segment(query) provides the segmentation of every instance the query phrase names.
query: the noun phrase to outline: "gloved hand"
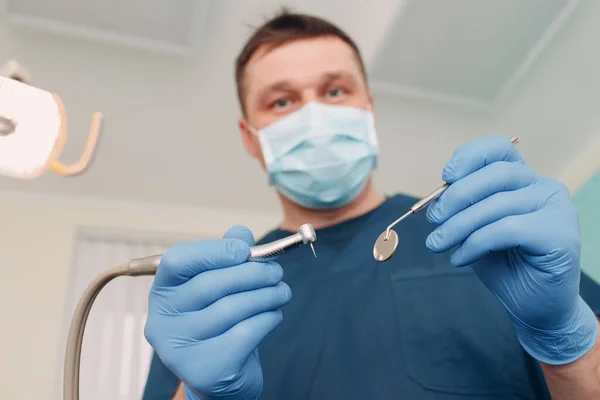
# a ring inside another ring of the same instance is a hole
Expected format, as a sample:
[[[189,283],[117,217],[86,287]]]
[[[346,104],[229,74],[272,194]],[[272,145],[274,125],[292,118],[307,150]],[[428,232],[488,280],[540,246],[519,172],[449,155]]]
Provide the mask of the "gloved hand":
[[[281,307],[291,299],[291,290],[282,280],[283,272],[281,267],[273,262],[265,263],[247,262],[250,253],[249,246],[254,243],[252,233],[244,227],[234,227],[229,230],[222,240],[209,240],[177,245],[169,249],[163,257],[154,280],[149,297],[149,308],[145,331],[146,338],[164,364],[186,384],[185,391],[188,400],[206,398],[254,400],[259,396],[262,390],[263,379],[257,347],[264,337],[276,328],[282,320]]]
[[[426,245],[431,251],[442,252],[457,247],[451,257],[451,263],[458,267],[470,264],[481,281],[499,300],[508,312],[515,325],[519,341],[525,350],[537,360],[550,364],[566,364],[578,359],[593,347],[598,330],[598,324],[594,314],[579,295],[580,267],[580,238],[577,214],[565,186],[557,181],[539,176],[526,165],[516,148],[507,139],[494,137],[473,142],[458,148],[443,170],[443,179],[452,185],[428,207],[427,216],[431,222],[440,225],[427,237]]]

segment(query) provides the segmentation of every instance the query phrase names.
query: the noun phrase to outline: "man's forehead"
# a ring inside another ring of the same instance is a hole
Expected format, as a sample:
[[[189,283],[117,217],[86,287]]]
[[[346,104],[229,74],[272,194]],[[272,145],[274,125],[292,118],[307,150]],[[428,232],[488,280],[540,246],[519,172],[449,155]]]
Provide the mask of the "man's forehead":
[[[355,52],[349,45],[340,39],[333,37],[320,37],[316,38],[298,40],[273,48],[265,46],[259,49],[250,60],[246,67],[245,74],[246,86],[248,90],[262,89],[276,82],[289,81],[305,81],[318,78],[322,75],[326,74],[344,72],[358,77],[362,72]]]

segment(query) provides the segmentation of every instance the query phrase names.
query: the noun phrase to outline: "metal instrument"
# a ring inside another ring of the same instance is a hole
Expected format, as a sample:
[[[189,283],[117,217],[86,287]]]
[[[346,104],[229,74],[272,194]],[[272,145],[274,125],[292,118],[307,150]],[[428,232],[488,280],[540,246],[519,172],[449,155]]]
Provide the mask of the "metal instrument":
[[[316,234],[312,225],[308,224],[304,224],[298,229],[297,233],[275,241],[261,245],[251,247],[250,261],[268,261],[276,258],[292,250],[303,245],[309,245],[316,259],[316,253],[313,244],[316,240]]]
[[[155,275],[163,255],[155,255],[141,258],[133,259],[128,263],[109,269],[98,276],[88,287],[81,296],[73,315],[68,335],[64,366],[63,389],[63,400],[79,400],[79,375],[82,345],[84,332],[89,313],[95,299],[105,285],[115,278],[122,276],[150,276]],[[282,239],[261,245],[251,247],[249,261],[255,261],[264,262],[275,259],[281,255],[285,254],[293,249],[309,244],[316,258],[316,254],[313,245],[316,240],[316,232],[311,224],[303,224],[296,233]]]
[[[421,199],[412,206],[410,207],[409,211],[389,225],[386,229],[378,238],[375,243],[373,250],[373,256],[378,261],[385,261],[393,256],[396,250],[398,243],[398,235],[392,228],[403,220],[422,209],[439,196],[451,185],[445,183]],[[519,137],[514,137],[509,140],[515,146],[519,141]]]

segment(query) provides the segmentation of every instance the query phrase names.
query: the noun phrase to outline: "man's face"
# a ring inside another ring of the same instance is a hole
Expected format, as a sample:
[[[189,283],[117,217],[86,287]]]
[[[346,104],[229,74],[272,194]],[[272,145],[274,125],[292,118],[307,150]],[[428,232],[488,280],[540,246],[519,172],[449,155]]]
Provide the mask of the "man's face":
[[[248,128],[248,123],[258,130],[299,109],[309,102],[320,102],[328,104],[351,106],[366,109],[372,102],[356,55],[351,47],[339,38],[331,37],[321,37],[294,41],[269,51],[265,48],[258,50],[247,65],[244,76],[246,113],[246,119],[240,119],[240,127],[246,148],[249,154],[259,159],[264,168],[264,162],[258,139]]]

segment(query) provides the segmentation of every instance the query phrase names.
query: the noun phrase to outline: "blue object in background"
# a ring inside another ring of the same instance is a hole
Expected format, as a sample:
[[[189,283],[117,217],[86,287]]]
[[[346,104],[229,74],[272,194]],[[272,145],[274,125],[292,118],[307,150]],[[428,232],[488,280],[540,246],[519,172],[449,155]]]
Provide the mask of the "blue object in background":
[[[581,260],[581,268],[595,280],[600,282],[600,255],[599,251],[600,245],[600,169],[573,195],[573,201],[579,213],[579,220],[581,232],[582,247]]]

